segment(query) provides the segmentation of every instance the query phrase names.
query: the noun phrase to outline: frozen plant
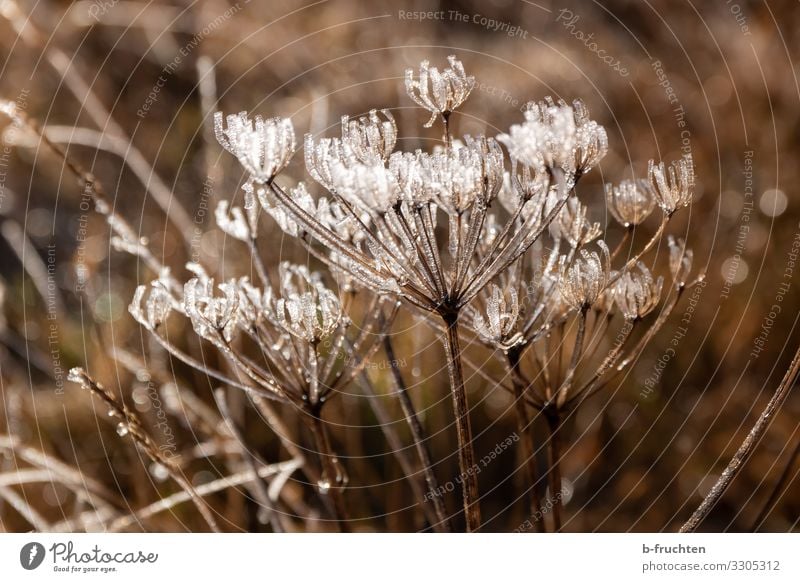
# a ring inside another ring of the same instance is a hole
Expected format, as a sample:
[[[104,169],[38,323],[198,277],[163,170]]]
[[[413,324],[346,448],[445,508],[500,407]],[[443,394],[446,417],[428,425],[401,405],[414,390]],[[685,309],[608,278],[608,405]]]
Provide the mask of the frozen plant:
[[[394,151],[398,133],[391,115],[374,111],[359,119],[343,118],[341,137],[304,140],[306,170],[322,191],[313,198],[302,184],[292,188],[279,176],[258,175],[250,163],[242,163],[258,191],[257,200],[288,234],[296,237],[312,254],[355,285],[379,295],[398,297],[421,312],[435,314],[441,321],[457,430],[467,530],[480,528],[477,480],[466,392],[464,386],[460,340],[461,314],[470,311],[467,321],[484,340],[517,357],[555,326],[563,328],[568,317],[578,315],[577,343],[564,376],[549,377],[545,394],[537,394],[512,360],[521,392],[517,399],[550,411],[592,391],[596,382],[578,391],[572,385],[583,356],[587,314],[594,308],[605,318],[617,293],[625,315],[643,316],[657,303],[660,287],[638,261],[661,237],[668,218],[691,201],[693,170],[689,159],[667,168],[651,163],[647,188],[642,192],[625,184],[607,193],[614,212],[628,226],[642,223],[657,202],[665,216],[653,240],[618,270],[611,272],[612,255],[601,241],[594,251],[588,246],[603,233],[600,225],[587,220],[587,207],[576,198],[575,183],[601,161],[608,149],[607,135],[580,100],[571,105],[550,98],[528,105],[522,122],[500,136],[451,136],[452,115],[463,105],[476,81],[452,55],[443,72],[423,61],[417,73],[407,70],[405,87],[412,100],[431,114],[427,128],[438,119],[443,123],[444,142],[429,151]],[[292,152],[288,139],[282,149],[264,147],[254,155],[250,149],[255,125],[239,114],[217,131],[222,144],[240,160],[259,159],[265,167],[278,167]],[[524,279],[532,270],[532,260],[542,267],[532,279]],[[289,120],[275,121],[289,133]],[[543,250],[546,239],[554,242],[550,251]],[[329,210],[335,208],[339,214],[332,220]],[[527,303],[522,316],[519,301]]]

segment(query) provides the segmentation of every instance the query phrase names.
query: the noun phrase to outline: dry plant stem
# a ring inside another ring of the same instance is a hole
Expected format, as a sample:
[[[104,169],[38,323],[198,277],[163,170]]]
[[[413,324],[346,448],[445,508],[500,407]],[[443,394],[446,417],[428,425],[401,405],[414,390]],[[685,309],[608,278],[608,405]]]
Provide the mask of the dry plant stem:
[[[432,459],[424,429],[421,424],[401,373],[395,363],[397,362],[392,342],[389,335],[384,335],[383,344],[392,373],[397,395],[410,430],[423,470],[427,486],[435,510],[438,523],[433,525],[437,531],[450,532],[450,526],[442,497],[437,494],[439,486],[433,467]]]
[[[800,349],[798,349],[784,377],[763,411],[731,460],[707,496],[679,531],[683,533],[694,532],[711,511],[749,458],[759,443],[774,417],[786,399],[794,384],[800,371]]]
[[[389,447],[397,461],[410,488],[417,499],[418,503],[430,524],[435,524],[438,518],[435,512],[427,502],[426,491],[417,478],[418,474],[413,466],[411,461],[406,453],[406,449],[394,426],[394,420],[380,401],[380,397],[375,391],[373,386],[366,373],[362,373],[355,379],[365,395],[369,396],[368,402],[377,420]]]
[[[515,413],[520,440],[520,445],[527,476],[529,489],[530,511],[531,516],[537,516],[542,506],[538,486],[538,472],[536,466],[534,439],[525,393],[527,384],[521,374],[520,367],[521,352],[517,347],[509,349],[506,355],[511,372],[514,397]],[[541,533],[545,533],[544,520],[538,519],[535,523],[536,530]]]
[[[751,532],[755,532],[759,528],[770,512],[779,498],[786,484],[791,481],[790,476],[792,473],[792,469],[800,455],[800,439],[799,439],[785,464],[780,476],[775,483],[769,496],[753,523],[753,525],[749,528]]]
[[[550,467],[549,476],[549,496],[552,503],[553,532],[559,532],[561,528],[561,488],[562,482],[560,462],[561,450],[560,436],[561,422],[560,412],[553,408],[545,410],[545,416],[548,422],[549,434],[548,446]]]
[[[332,448],[328,431],[322,418],[319,409],[311,412],[309,425],[317,446],[323,470],[321,480],[327,481],[326,491],[320,491],[323,495],[328,495],[331,501],[332,508],[339,527],[342,532],[349,532],[348,515],[344,501],[341,484],[338,478],[340,470],[337,466],[338,462]],[[322,484],[318,484],[319,489]]]
[[[458,438],[460,475],[462,482],[462,488],[467,532],[475,532],[481,527],[477,473],[475,469],[475,463],[471,427],[469,417],[469,408],[464,383],[461,359],[461,349],[458,334],[458,311],[441,314],[446,328],[445,338],[446,356]]]

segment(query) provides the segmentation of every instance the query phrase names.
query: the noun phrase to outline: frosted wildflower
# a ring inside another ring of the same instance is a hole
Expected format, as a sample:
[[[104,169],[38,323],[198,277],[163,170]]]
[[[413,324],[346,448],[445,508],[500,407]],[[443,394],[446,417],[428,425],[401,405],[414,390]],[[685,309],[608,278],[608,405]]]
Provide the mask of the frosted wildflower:
[[[406,91],[410,98],[421,107],[431,112],[431,116],[425,126],[430,128],[439,116],[446,118],[467,99],[475,84],[474,77],[466,75],[463,65],[455,56],[449,56],[448,61],[451,66],[440,72],[436,67],[431,67],[427,60],[422,61],[416,79],[412,68],[406,69],[405,84]]]
[[[549,97],[538,103],[530,103],[524,112],[525,122],[512,126],[507,134],[501,134],[498,138],[508,149],[513,158],[539,171],[549,168],[557,167],[576,179],[594,167],[608,151],[607,136],[604,128],[588,118],[588,111],[583,103],[577,100],[573,106],[568,105],[563,101],[556,102]]]
[[[519,301],[516,289],[512,287],[508,292],[508,300],[502,289],[493,283],[488,290],[488,296],[485,309],[485,316],[481,313],[476,313],[474,317],[473,328],[484,341],[500,346],[511,347],[520,341],[522,337],[516,329],[520,313]]]
[[[341,162],[334,162],[331,167],[331,187],[351,204],[357,208],[369,212],[373,211],[383,213],[396,204],[400,198],[400,190],[393,173],[381,164],[365,164],[359,163],[349,167]]]
[[[648,171],[649,180],[652,184],[656,199],[659,206],[666,215],[670,216],[679,209],[689,206],[692,202],[694,183],[694,168],[691,156],[687,155],[680,160],[671,163],[668,167],[662,162],[657,165],[651,160],[649,164]]]
[[[622,180],[617,187],[608,182],[605,186],[607,208],[617,222],[626,227],[637,226],[649,217],[656,205],[656,198],[651,183],[641,179],[639,180]]]
[[[586,309],[598,300],[605,289],[609,278],[609,267],[610,259],[608,249],[603,242],[599,240],[600,253],[581,250],[580,255],[571,265],[566,266],[566,261],[562,261],[562,268],[560,280],[560,292],[565,301],[574,308],[579,310]]]
[[[397,139],[397,128],[394,118],[388,110],[381,110],[380,113],[384,119],[379,116],[378,111],[372,109],[367,116],[363,116],[354,120],[344,115],[341,120],[342,132],[342,142],[347,144],[358,161],[365,164],[376,164],[385,162],[394,150]]]
[[[222,113],[218,112],[214,115],[215,135],[220,144],[237,158],[240,163],[250,175],[252,180],[258,183],[269,183],[288,165],[296,146],[294,129],[290,120],[286,118],[275,118],[265,119],[257,115],[251,120],[246,112],[226,116],[224,126]]]
[[[631,321],[641,319],[651,312],[658,305],[663,285],[663,278],[654,279],[651,273],[643,263],[638,262],[638,271],[631,271],[623,273],[616,282],[614,296],[616,303],[624,317]]]
[[[315,343],[331,335],[339,325],[342,319],[341,306],[337,296],[324,286],[318,273],[312,273],[306,267],[285,262],[280,265],[280,296],[275,303],[275,317],[277,322],[284,330],[298,338],[311,343]]]
[[[576,127],[576,137],[575,164],[576,178],[586,173],[599,164],[608,152],[608,140],[605,128],[589,118],[588,109],[581,100],[574,100],[573,105]]]
[[[469,146],[455,146],[444,151],[438,151],[430,155],[424,154],[419,157],[420,173],[423,182],[432,194],[432,198],[450,215],[464,214],[477,201],[487,205],[497,194],[502,184],[503,168],[503,156],[497,143],[491,139],[479,138],[475,140],[469,140]]]
[[[191,322],[196,333],[216,345],[225,346],[232,340],[237,324],[239,295],[236,284],[232,282],[221,283],[217,288],[222,292],[222,296],[215,296],[214,280],[210,278],[203,279],[196,277],[189,280],[184,286],[184,297],[183,302],[184,310]]]
[[[173,298],[158,281],[154,281],[149,287],[149,295],[147,286],[141,285],[136,288],[131,304],[129,306],[129,311],[136,321],[151,331],[157,329],[167,318],[170,313],[173,309]]]
[[[672,235],[668,235],[669,259],[670,270],[674,281],[679,287],[683,287],[687,284],[688,278],[692,268],[693,258],[693,251],[686,248],[686,241],[680,238],[676,240]]]

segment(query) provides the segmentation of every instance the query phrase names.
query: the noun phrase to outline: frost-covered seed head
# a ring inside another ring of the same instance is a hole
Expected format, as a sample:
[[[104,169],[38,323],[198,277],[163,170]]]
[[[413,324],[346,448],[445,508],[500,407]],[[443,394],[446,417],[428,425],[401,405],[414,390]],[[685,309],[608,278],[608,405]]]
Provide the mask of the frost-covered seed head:
[[[489,291],[489,296],[486,303],[486,316],[480,313],[475,313],[473,328],[484,341],[506,348],[510,348],[519,342],[522,338],[521,334],[515,331],[520,313],[517,291],[512,286],[508,292],[508,299],[501,289],[497,285],[491,284]]]
[[[249,172],[251,179],[259,183],[268,183],[287,166],[295,150],[295,131],[289,118],[275,118],[265,119],[257,115],[251,120],[246,112],[227,116],[223,126],[223,114],[217,111],[214,116],[215,135],[220,144],[237,158],[241,165]]]
[[[512,158],[539,171],[556,167],[561,168],[566,174],[578,176],[587,172],[598,163],[608,151],[607,136],[604,128],[588,118],[588,112],[582,102],[578,101],[572,106],[567,105],[563,100],[556,102],[550,97],[538,103],[530,103],[524,113],[526,122],[512,126],[507,134],[501,134],[498,138],[508,149]]]
[[[333,334],[341,322],[343,316],[339,300],[335,293],[325,287],[319,274],[310,272],[306,267],[285,262],[280,265],[280,296],[275,302],[275,317],[278,324],[287,332],[302,340],[315,343]]]
[[[383,120],[374,108],[368,115],[352,120],[347,116],[343,116],[341,121],[342,131],[342,142],[347,143],[358,161],[365,164],[375,164],[385,162],[394,150],[398,133],[395,121],[389,110],[380,110]]]
[[[413,69],[406,69],[405,88],[410,98],[421,107],[431,112],[431,117],[424,127],[431,127],[438,116],[449,115],[466,100],[475,85],[474,77],[466,75],[463,65],[455,56],[449,56],[448,61],[451,66],[440,72],[436,67],[431,67],[426,59],[420,63],[418,77],[415,78]]]
[[[657,306],[660,299],[663,285],[663,278],[654,279],[651,273],[643,263],[639,262],[637,266],[639,271],[629,271],[622,274],[616,282],[614,296],[620,311],[627,320],[637,320],[646,316]]]
[[[608,210],[617,222],[626,227],[636,226],[645,221],[655,208],[656,200],[651,182],[641,180],[623,180],[617,187],[607,182],[605,189]]]
[[[694,185],[694,170],[693,161],[691,155],[685,155],[682,159],[671,163],[668,167],[662,162],[657,165],[651,160],[649,164],[648,173],[649,179],[652,184],[656,199],[659,206],[666,215],[671,215],[679,209],[689,206],[692,202]]]
[[[608,249],[602,241],[598,241],[600,253],[581,250],[580,255],[571,265],[567,266],[563,260],[560,279],[560,292],[563,298],[572,308],[579,309],[587,308],[597,301],[608,283],[610,258]]]

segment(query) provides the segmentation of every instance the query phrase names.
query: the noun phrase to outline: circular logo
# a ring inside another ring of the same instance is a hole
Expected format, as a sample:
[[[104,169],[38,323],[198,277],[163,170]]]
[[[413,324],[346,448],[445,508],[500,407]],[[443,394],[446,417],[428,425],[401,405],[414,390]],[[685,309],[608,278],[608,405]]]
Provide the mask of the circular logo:
[[[45,549],[43,545],[37,542],[30,542],[23,546],[20,552],[20,562],[23,568],[27,570],[33,570],[40,566],[45,557]]]

